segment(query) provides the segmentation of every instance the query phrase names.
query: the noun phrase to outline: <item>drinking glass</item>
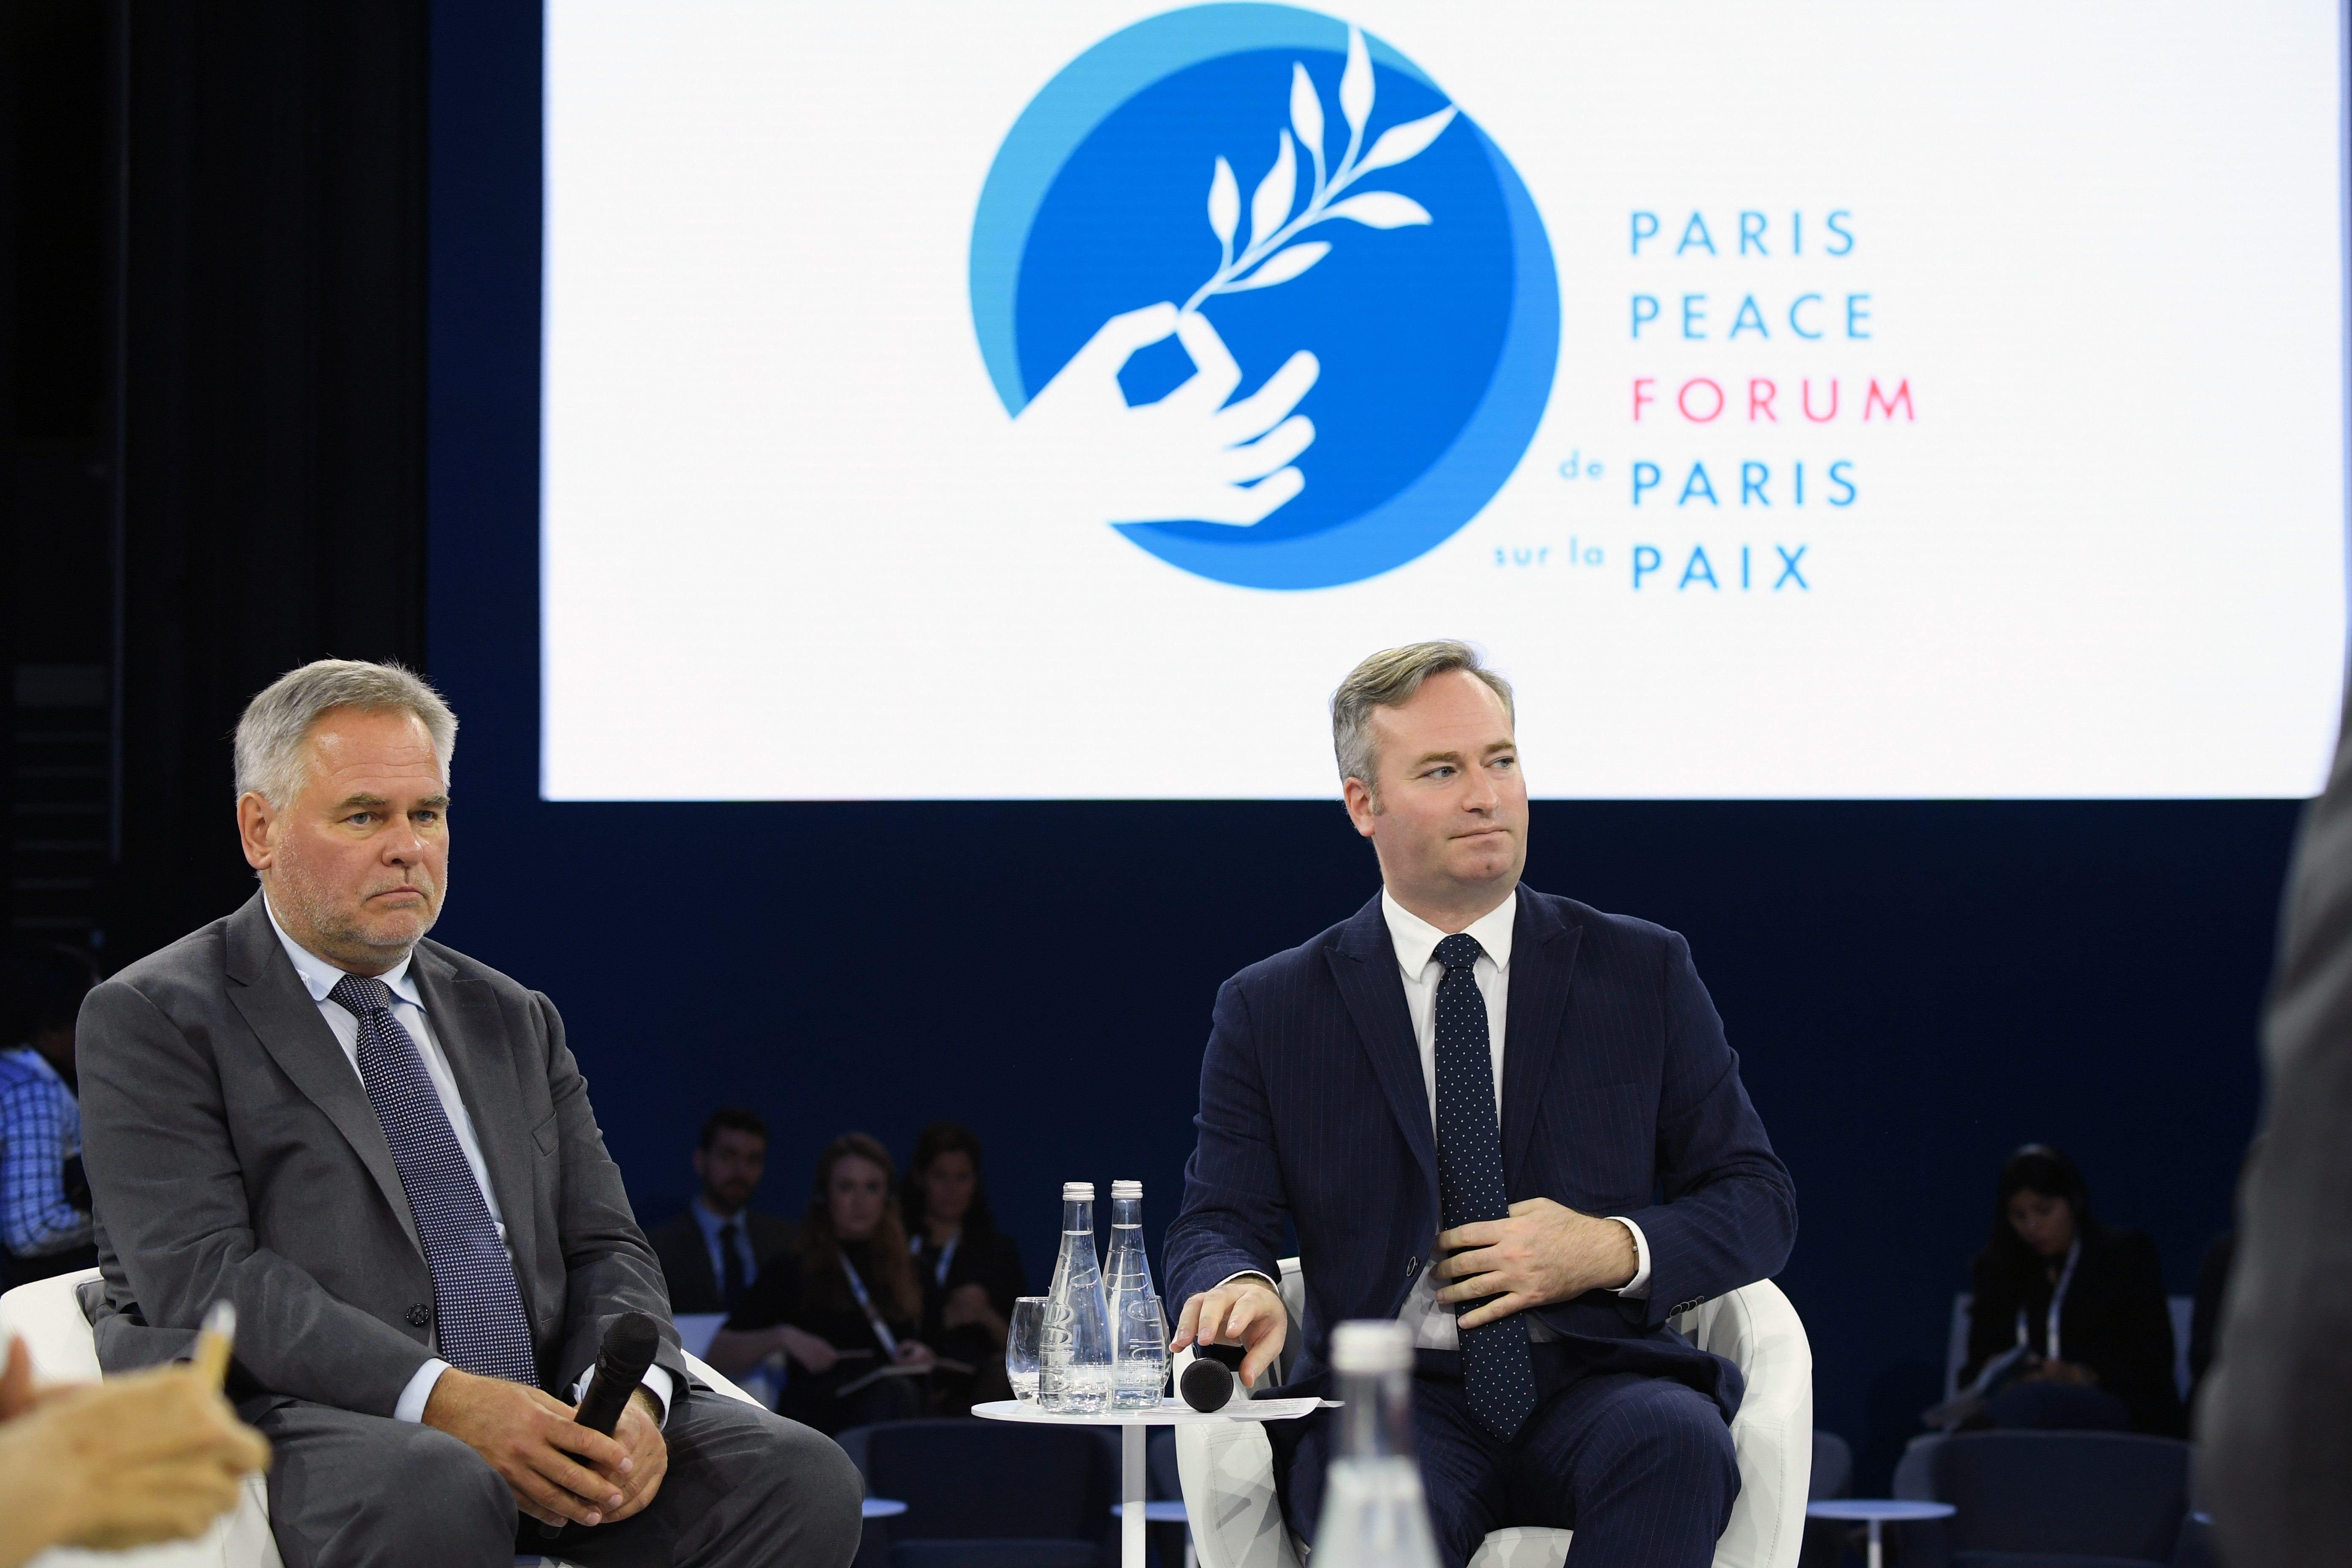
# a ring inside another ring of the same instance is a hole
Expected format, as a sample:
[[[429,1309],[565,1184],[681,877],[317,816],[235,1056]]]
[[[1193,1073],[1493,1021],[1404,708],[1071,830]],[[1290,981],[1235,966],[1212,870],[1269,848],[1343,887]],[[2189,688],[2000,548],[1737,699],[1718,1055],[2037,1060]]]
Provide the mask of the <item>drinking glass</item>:
[[[1034,1405],[1037,1401],[1041,1334],[1047,1299],[1044,1297],[1017,1297],[1009,1321],[1005,1352],[1007,1376],[1018,1401]]]
[[[1125,1305],[1116,1343],[1115,1404],[1123,1407],[1157,1406],[1161,1398],[1169,1366],[1168,1336],[1161,1300],[1155,1296],[1130,1300]]]

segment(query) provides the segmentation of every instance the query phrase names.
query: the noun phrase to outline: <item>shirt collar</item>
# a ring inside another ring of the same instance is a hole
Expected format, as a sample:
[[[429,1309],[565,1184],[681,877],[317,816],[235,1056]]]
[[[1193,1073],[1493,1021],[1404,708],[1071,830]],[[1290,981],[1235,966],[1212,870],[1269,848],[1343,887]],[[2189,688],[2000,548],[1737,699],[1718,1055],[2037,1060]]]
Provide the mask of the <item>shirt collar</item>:
[[[736,1224],[740,1235],[743,1227],[743,1214],[740,1212],[730,1219],[719,1216],[707,1208],[698,1195],[689,1205],[699,1226],[708,1239],[716,1242],[720,1230],[729,1224]]]
[[[278,921],[265,892],[265,909],[274,931],[313,1002],[325,1002],[345,973],[293,940]],[[388,986],[398,999],[423,1011],[423,999],[410,973],[413,952],[393,969],[376,977]]]
[[[1384,887],[1381,897],[1382,912],[1401,967],[1408,977],[1418,980],[1433,956],[1435,947],[1448,934],[1405,909]],[[1465,928],[1499,971],[1508,967],[1517,898],[1516,886],[1509,896],[1493,910]]]

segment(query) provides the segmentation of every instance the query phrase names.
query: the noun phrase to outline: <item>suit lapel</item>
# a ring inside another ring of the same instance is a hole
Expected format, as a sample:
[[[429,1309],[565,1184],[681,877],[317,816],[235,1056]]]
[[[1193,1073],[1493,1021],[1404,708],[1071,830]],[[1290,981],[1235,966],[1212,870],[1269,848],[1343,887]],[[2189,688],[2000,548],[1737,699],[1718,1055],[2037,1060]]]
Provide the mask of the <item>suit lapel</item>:
[[[257,894],[229,921],[226,947],[230,998],[267,1051],[299,1090],[326,1114],[354,1149],[422,1258],[423,1248],[394,1157],[363,1084],[288,959],[272,926],[261,894]]]
[[[1342,928],[1327,953],[1330,968],[1380,1082],[1411,1148],[1423,1166],[1430,1191],[1436,1192],[1437,1168],[1432,1110],[1392,943],[1377,895]]]
[[[1580,927],[1568,925],[1543,897],[1522,886],[1517,900],[1506,1019],[1502,1126],[1506,1176],[1523,1170],[1551,1068],[1563,1048],[1560,1032],[1580,939]]]
[[[535,1189],[531,1169],[533,1146],[510,1055],[501,1047],[507,1034],[495,995],[488,985],[460,977],[446,959],[426,946],[418,946],[411,965],[433,1033],[458,1086],[506,1227],[509,1250],[517,1260],[533,1258],[536,1235]],[[515,1273],[528,1310],[534,1307],[530,1270],[520,1267]]]

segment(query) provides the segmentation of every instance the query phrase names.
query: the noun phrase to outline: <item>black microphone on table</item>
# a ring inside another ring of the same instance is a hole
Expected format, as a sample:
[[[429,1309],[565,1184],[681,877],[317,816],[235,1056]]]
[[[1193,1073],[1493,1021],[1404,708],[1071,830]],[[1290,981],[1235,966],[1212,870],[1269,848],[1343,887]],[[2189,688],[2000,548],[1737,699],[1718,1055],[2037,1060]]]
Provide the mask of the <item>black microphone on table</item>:
[[[1236,1397],[1249,1398],[1247,1390],[1239,1386],[1238,1372],[1245,1354],[1244,1347],[1196,1342],[1194,1358],[1182,1373],[1179,1390],[1186,1404],[1198,1412],[1212,1413],[1223,1409]]]
[[[656,1321],[646,1313],[629,1312],[618,1316],[606,1330],[591,1382],[575,1410],[575,1423],[605,1436],[611,1436],[631,1396],[637,1391],[657,1354],[660,1340]],[[551,1538],[561,1533],[561,1526],[541,1523],[541,1535]]]

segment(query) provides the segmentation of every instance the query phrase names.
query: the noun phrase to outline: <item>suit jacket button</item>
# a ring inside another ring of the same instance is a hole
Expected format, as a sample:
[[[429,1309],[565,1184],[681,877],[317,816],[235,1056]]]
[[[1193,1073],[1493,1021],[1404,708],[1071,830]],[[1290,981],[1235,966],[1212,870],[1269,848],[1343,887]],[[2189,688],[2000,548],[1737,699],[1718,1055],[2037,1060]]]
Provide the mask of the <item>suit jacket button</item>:
[[[422,1303],[413,1305],[407,1310],[406,1320],[412,1326],[423,1328],[428,1323],[430,1315],[426,1307]]]

